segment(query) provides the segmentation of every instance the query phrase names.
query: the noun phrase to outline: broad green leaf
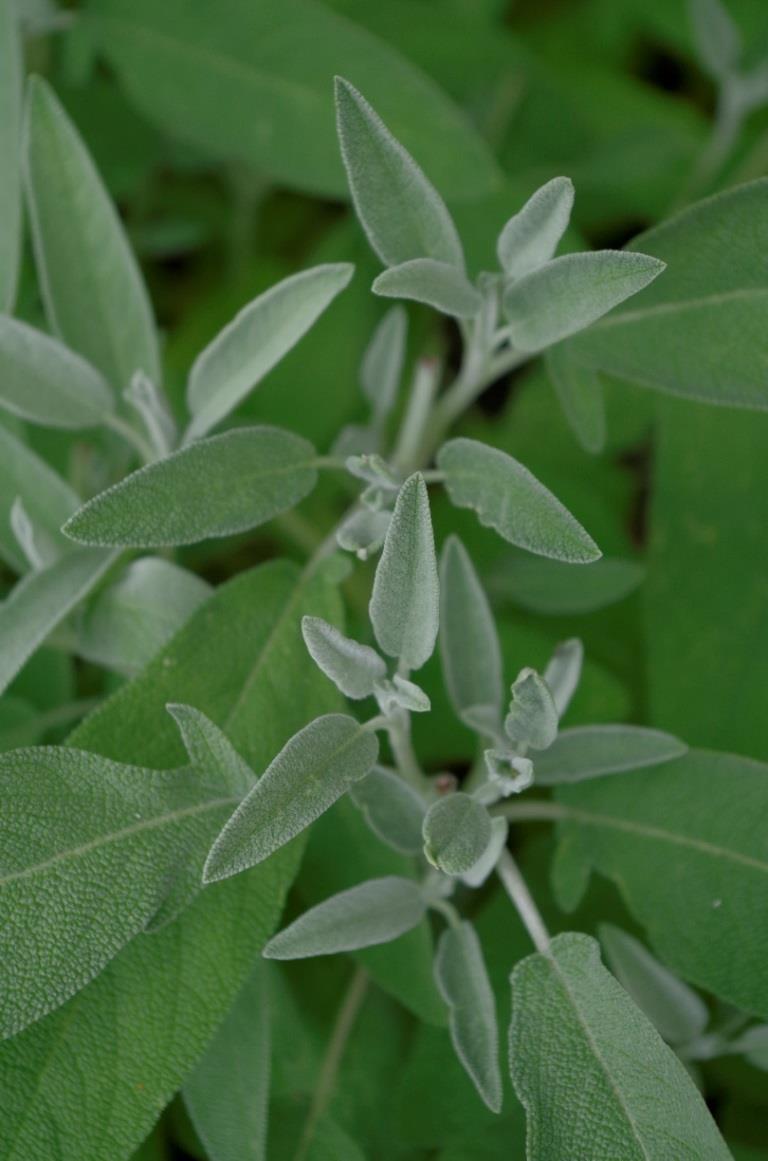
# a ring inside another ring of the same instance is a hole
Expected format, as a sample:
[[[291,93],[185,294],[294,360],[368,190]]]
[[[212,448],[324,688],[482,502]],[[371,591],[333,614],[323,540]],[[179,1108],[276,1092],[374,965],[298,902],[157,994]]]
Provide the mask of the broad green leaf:
[[[350,951],[392,941],[417,925],[425,915],[426,905],[419,885],[410,879],[391,876],[365,882],[331,897],[303,914],[269,941],[264,950],[264,956],[274,959],[292,959]]]
[[[437,455],[438,466],[445,474],[445,486],[454,505],[473,509],[482,523],[498,532],[504,539],[531,552],[566,562],[584,564],[598,559],[601,554],[591,537],[559,501],[519,462],[500,450],[470,439],[460,438],[445,443]]]
[[[443,676],[452,703],[457,714],[477,706],[493,708],[496,719],[500,717],[503,679],[501,652],[492,612],[478,576],[467,551],[455,535],[447,539],[441,555],[440,568],[440,619],[439,642]]]
[[[204,580],[189,571],[161,558],[143,557],[130,563],[118,579],[98,593],[82,612],[78,626],[77,651],[81,656],[122,673],[135,673],[152,658],[210,594],[211,588]]]
[[[205,435],[230,413],[303,336],[341,290],[348,285],[355,269],[347,262],[314,267],[285,279],[249,303],[213,340],[198,357],[191,369],[187,390],[187,401],[192,417],[185,439],[191,441]]]
[[[510,599],[523,608],[532,612],[553,615],[590,613],[623,600],[641,584],[645,576],[645,567],[639,562],[617,557],[606,557],[587,565],[576,568],[567,563],[519,555],[513,560],[505,560],[492,577],[492,590],[498,597]]]
[[[38,455],[2,424],[0,424],[0,493],[2,510],[0,514],[0,557],[18,572],[26,571],[27,563],[16,541],[10,521],[10,509],[17,498],[21,498],[26,512],[35,527],[41,528],[59,547],[66,548],[67,540],[60,532],[61,526],[80,505],[80,500],[71,487]]]
[[[314,488],[317,479],[316,454],[312,445],[301,437],[274,427],[253,427],[236,429],[195,443],[138,470],[86,503],[65,525],[65,534],[80,543],[108,546],[161,547],[195,543],[210,537],[231,535],[258,526],[294,506]]]
[[[235,880],[204,892],[172,925],[157,934],[135,938],[98,978],[64,1007],[0,1046],[0,1086],[3,1114],[0,1124],[0,1152],[6,1161],[56,1157],[61,1161],[114,1161],[137,1147],[200,1056],[250,973],[255,957],[276,923],[297,864],[296,849]],[[144,674],[125,687],[78,731],[74,744],[116,759],[157,768],[185,761],[177,728],[164,707],[170,700],[195,705],[221,725],[252,767],[259,769],[308,716],[333,708],[330,686],[307,661],[298,623],[303,612],[334,618],[339,616],[338,602],[324,575],[301,579],[297,568],[285,562],[274,562],[242,575],[220,588]],[[168,1019],[173,1011],[183,1012],[183,1019]],[[81,1115],[87,1095],[89,1116]]]
[[[476,317],[482,306],[482,297],[463,272],[455,266],[443,261],[437,261],[431,258],[415,258],[397,265],[392,266],[377,277],[372,286],[373,292],[384,297],[409,299],[426,304],[447,315],[463,319]]]
[[[697,993],[671,972],[636,939],[610,923],[600,926],[600,938],[608,964],[619,981],[667,1042],[675,1045],[687,1043],[703,1033],[709,1021],[709,1013],[706,1005]]]
[[[386,664],[376,651],[347,637],[334,627],[318,618],[305,617],[302,622],[302,632],[307,649],[315,662],[325,675],[331,679],[346,696],[355,699],[365,698],[373,694],[376,683],[386,675]]]
[[[552,259],[569,222],[574,200],[574,188],[570,178],[556,177],[536,191],[519,212],[506,223],[497,241],[497,254],[500,265],[507,277],[517,279],[526,275]]]
[[[213,1038],[202,1059],[184,1085],[183,1096],[193,1124],[212,1161],[266,1161],[267,1120],[269,1099],[271,1042],[269,980],[265,965],[257,961],[256,968]]]
[[[239,800],[222,779],[200,779],[188,769],[159,771],[119,765],[97,755],[61,746],[16,750],[0,758],[0,781],[5,828],[0,861],[0,897],[7,920],[0,943],[0,974],[3,1000],[0,1015],[0,1034],[7,1038],[61,1004],[96,976],[106,963],[142,928],[161,901],[169,879],[201,825],[206,833],[225,819]]]
[[[21,138],[23,61],[17,7],[13,0],[0,0],[0,156],[4,160],[0,172],[0,312],[11,311],[15,302],[22,241],[21,190]]]
[[[364,97],[346,80],[336,78],[337,125],[342,154],[355,209],[372,247],[385,266],[397,266],[413,259],[428,258],[463,269],[464,261],[461,244],[452,219],[441,197],[414,159],[394,136]]]
[[[429,809],[424,819],[423,826],[424,851],[427,858],[434,866],[450,875],[463,875],[470,871],[485,852],[492,838],[491,818],[484,806],[465,793],[455,792],[437,800]]]
[[[550,1161],[567,1156],[588,1158],[592,1161],[663,1161],[684,1157],[704,1161],[730,1161],[730,1155],[702,1099],[684,1067],[610,973],[601,965],[598,944],[586,935],[564,934],[553,939],[549,956],[538,953],[519,962],[512,975],[512,1019],[509,1038],[510,1070],[515,1087],[528,1116],[527,1154],[530,1161]]]
[[[160,379],[159,358],[150,304],[136,263],[115,210],[80,136],[47,83],[36,77],[30,84],[25,146],[26,178],[33,240],[42,296],[50,323],[60,338],[97,368],[118,390],[126,387],[138,369],[155,381]]]
[[[0,605],[0,693],[5,689],[35,650],[96,585],[116,559],[116,553],[92,549],[80,549],[68,553],[50,566],[23,577]]]
[[[504,730],[516,748],[523,750],[528,747],[537,750],[545,750],[553,744],[558,732],[558,710],[549,687],[541,676],[532,668],[523,668],[511,688],[512,697],[504,724]]]
[[[665,766],[636,771],[629,777],[594,779],[556,789],[564,836],[578,842],[583,859],[600,873],[619,882],[628,907],[647,932],[653,948],[673,971],[733,1004],[768,1019],[768,989],[765,978],[763,929],[753,921],[763,902],[768,862],[768,843],[763,829],[754,824],[764,814],[768,792],[767,766],[731,755],[695,750]]]
[[[738,66],[742,51],[741,35],[722,0],[688,0],[688,11],[698,58],[706,70],[716,79],[721,81],[734,73]]]
[[[562,731],[546,752],[538,757],[535,764],[535,782],[542,785],[575,782],[607,775],[627,772],[668,762],[680,757],[688,751],[685,743],[663,731],[632,725],[610,724],[578,727]]]
[[[241,798],[252,788],[255,778],[253,771],[235,749],[223,731],[203,713],[194,707],[178,703],[168,703],[166,708],[178,726],[191,766],[200,776],[225,787]]]
[[[211,848],[204,870],[204,881],[210,883],[239,873],[263,861],[307,827],[372,768],[379,753],[376,735],[345,714],[329,714],[314,720],[289,740],[227,823]]]
[[[369,608],[371,621],[378,644],[387,655],[399,658],[402,665],[409,669],[419,669],[432,654],[438,630],[439,608],[439,586],[434,542],[427,490],[421,475],[417,473],[409,478],[401,488],[377,568]]]
[[[556,258],[507,287],[502,298],[513,346],[528,353],[542,350],[589,326],[613,308],[651,283],[665,268],[665,263],[649,255],[630,252],[606,250],[571,254]]]
[[[567,344],[557,344],[545,353],[546,366],[566,419],[583,448],[594,455],[603,451],[606,438],[606,421],[603,385],[597,373],[591,368],[580,363],[573,355]]]
[[[479,939],[471,923],[463,921],[456,927],[448,927],[441,936],[435,957],[435,972],[437,983],[450,1010],[450,1032],[456,1053],[487,1106],[498,1114],[502,1104],[502,1083],[498,1057],[499,1049],[495,1000],[487,973]]]
[[[395,850],[405,854],[415,855],[420,853],[423,845],[422,828],[426,805],[414,789],[397,774],[381,766],[376,766],[367,776],[353,785],[349,792],[352,800],[361,812],[372,831],[384,842]]]
[[[261,0],[257,6],[242,0],[220,0],[214,26],[207,11],[179,0],[156,5],[149,0],[95,0],[83,14],[95,39],[136,108],[172,138],[186,140],[218,159],[243,161],[275,183],[335,198],[345,195],[346,186],[333,124],[332,76],[344,72],[365,91],[397,137],[421,162],[446,196],[464,198],[481,196],[497,185],[500,173],[489,149],[461,111],[427,76],[389,45],[344,16],[313,0]]]
[[[388,415],[395,403],[405,360],[408,319],[405,309],[399,305],[390,308],[380,321],[365,351],[360,372],[361,386],[377,417],[384,417]]]
[[[571,638],[557,645],[545,669],[543,676],[544,681],[551,694],[559,718],[563,717],[579,684],[583,665],[584,651],[582,643],[578,638]]]

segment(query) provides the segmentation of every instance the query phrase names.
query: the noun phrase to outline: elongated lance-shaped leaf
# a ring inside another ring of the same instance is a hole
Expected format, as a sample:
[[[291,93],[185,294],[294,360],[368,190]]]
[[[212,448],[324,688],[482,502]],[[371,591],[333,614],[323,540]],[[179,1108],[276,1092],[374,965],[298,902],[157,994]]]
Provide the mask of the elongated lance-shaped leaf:
[[[435,958],[435,975],[438,986],[449,1008],[451,1038],[457,1055],[486,1105],[494,1112],[500,1112],[502,1104],[502,1085],[499,1061],[499,1042],[495,1000],[477,934],[471,923],[463,920],[458,926],[447,928],[441,935]]]
[[[473,868],[484,853],[492,839],[492,829],[491,818],[484,806],[465,793],[457,792],[437,800],[429,809],[423,823],[424,854],[434,866],[450,875],[464,875]]]
[[[141,370],[156,382],[160,379],[159,357],[152,312],[140,272],[117,215],[81,138],[49,86],[39,78],[31,79],[25,147],[26,181],[33,241],[43,299],[51,326],[65,343],[87,359],[120,391],[127,386],[135,371]]]
[[[372,247],[385,265],[395,266],[413,259],[427,257],[463,269],[464,261],[461,244],[452,219],[442,199],[414,160],[393,136],[369,104],[353,86],[341,78],[336,79],[337,124],[342,155],[356,211]]]
[[[355,699],[365,698],[373,694],[376,683],[386,675],[386,664],[376,651],[347,637],[333,626],[319,618],[304,617],[302,621],[302,632],[307,649],[315,662],[346,696]]]
[[[454,505],[474,509],[481,523],[494,529],[508,542],[543,556],[572,563],[587,563],[600,558],[601,552],[586,531],[553,494],[547,489],[520,463],[500,450],[470,439],[458,438],[444,444],[437,456],[438,467],[445,473],[445,486]]]
[[[212,846],[204,870],[204,882],[211,882],[236,874],[263,861],[307,827],[373,767],[378,755],[378,743],[375,734],[344,714],[330,714],[316,719],[289,740],[230,819]]]
[[[389,268],[376,278],[372,286],[373,292],[384,297],[409,299],[426,304],[447,315],[464,319],[476,317],[482,307],[482,297],[463,272],[454,265],[429,258],[416,258]]]
[[[0,934],[2,994],[0,1005],[0,1032],[7,1037],[62,1003],[94,977],[147,920],[161,901],[175,868],[200,827],[209,834],[238,801],[220,781],[198,778],[189,769],[158,771],[120,765],[98,755],[63,747],[41,747],[0,755],[0,788],[4,826],[0,866],[0,898],[6,921]],[[33,908],[36,922],[27,922]]]
[[[422,829],[426,806],[420,795],[395,772],[376,765],[367,776],[354,784],[350,790],[350,798],[362,813],[371,830],[386,844],[403,854],[414,855],[420,853],[423,845]]]
[[[549,955],[539,953],[522,960],[512,974],[512,1017],[509,1040],[509,1059],[512,1081],[528,1115],[527,1154],[531,1161],[547,1161],[566,1156],[602,1161],[666,1161],[683,1156],[702,1161],[730,1161],[730,1155],[696,1087],[684,1067],[614,977],[601,965],[598,944],[586,935],[566,934],[553,938]]]
[[[202,437],[228,415],[303,336],[341,290],[347,286],[355,269],[349,263],[318,266],[286,278],[248,304],[213,340],[197,358],[191,370],[187,390],[187,402],[193,417],[184,439],[188,441]]]
[[[80,505],[80,499],[70,486],[38,455],[2,424],[0,426],[0,557],[18,572],[26,571],[27,563],[15,539],[10,522],[10,509],[17,497],[22,500],[25,510],[33,524],[42,529],[62,551],[67,549],[67,539],[60,533],[61,526]]]
[[[210,537],[231,535],[257,526],[294,506],[314,488],[317,478],[315,450],[306,439],[271,426],[238,429],[188,445],[164,459],[145,466],[86,503],[66,524],[63,531],[72,539],[84,544],[160,547],[195,543]]]
[[[696,49],[699,60],[709,74],[716,79],[722,81],[737,70],[742,52],[742,42],[739,30],[722,0],[688,0],[688,11]]]
[[[450,536],[444,545],[440,563],[440,617],[439,646],[444,680],[452,703],[458,715],[474,707],[490,707],[497,722],[500,717],[503,679],[501,653],[493,615],[478,576],[466,549],[456,536]]]
[[[388,415],[395,403],[405,361],[407,328],[407,313],[402,306],[397,305],[390,308],[382,318],[376,328],[363,356],[360,374],[362,390],[371,404],[375,415],[380,419]]]
[[[545,753],[537,757],[535,765],[535,781],[542,785],[576,782],[612,774],[617,774],[669,762],[682,756],[688,751],[686,744],[670,734],[659,730],[631,725],[609,724],[564,729]]]
[[[551,694],[559,718],[563,717],[579,684],[583,664],[584,652],[582,642],[577,638],[571,638],[557,645],[544,671],[543,679]]]
[[[638,561],[617,557],[604,557],[584,567],[575,568],[569,563],[516,554],[514,559],[504,559],[489,580],[493,592],[503,599],[508,598],[525,609],[547,615],[574,614],[592,612],[623,600],[641,584],[645,577],[645,567]]]
[[[497,244],[497,254],[501,267],[508,277],[517,279],[536,269],[552,258],[568,225],[574,199],[574,186],[568,177],[556,177],[536,191],[517,214],[510,218],[500,233]]]
[[[22,240],[21,190],[21,141],[23,64],[20,32],[18,25],[20,15],[14,0],[0,0],[0,156],[3,160],[0,176],[0,312],[11,311],[15,302]]]
[[[554,259],[507,287],[502,300],[513,346],[521,351],[532,352],[544,349],[585,328],[649,284],[665,269],[665,263],[651,256],[632,252],[606,250],[565,255]]]
[[[439,585],[432,527],[427,490],[422,476],[418,473],[409,478],[401,488],[375,575],[372,595],[369,607],[371,621],[379,646],[390,656],[397,657],[407,669],[419,669],[433,653],[438,630],[439,610]]]
[[[34,651],[95,586],[116,559],[116,553],[101,550],[82,549],[71,551],[48,567],[27,575],[19,582],[0,606],[0,694],[4,691]]]
[[[626,990],[667,1042],[676,1045],[686,1044],[703,1033],[709,1021],[708,1007],[697,993],[649,952],[639,940],[610,924],[601,924],[600,937],[608,965]]]
[[[603,450],[606,438],[606,426],[605,401],[602,381],[595,370],[577,359],[568,344],[557,344],[545,353],[546,366],[566,420],[584,449],[593,454],[597,454]]]
[[[427,910],[420,886],[414,880],[393,876],[366,882],[335,895],[309,910],[275,936],[265,947],[264,956],[275,959],[294,959],[349,951],[389,942],[418,925]]]
[[[10,513],[10,522],[13,534],[31,569],[36,570],[47,567],[59,559],[62,554],[62,545],[53,538],[47,531],[32,520],[21,497],[17,496],[13,503]]]
[[[505,732],[516,747],[530,747],[536,750],[546,750],[555,740],[558,729],[558,712],[551,691],[542,677],[532,668],[524,668],[519,674],[511,689],[512,697],[504,725]]]

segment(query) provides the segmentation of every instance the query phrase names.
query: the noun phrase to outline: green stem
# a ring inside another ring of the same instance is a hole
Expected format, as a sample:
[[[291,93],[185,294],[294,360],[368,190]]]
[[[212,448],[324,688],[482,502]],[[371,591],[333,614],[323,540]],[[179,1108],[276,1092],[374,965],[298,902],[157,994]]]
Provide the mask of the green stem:
[[[390,744],[397,768],[404,779],[410,783],[419,793],[423,793],[430,783],[422,770],[415,753],[411,740],[409,724],[409,716],[405,710],[389,719],[388,730]]]
[[[569,817],[571,812],[564,806],[559,803],[546,800],[531,800],[517,803],[506,803],[494,808],[492,812],[495,815],[501,815],[511,821],[556,821]]]
[[[529,891],[525,880],[512,856],[508,850],[503,850],[496,867],[497,873],[509,897],[516,909],[537,950],[548,955],[550,951],[550,937],[539,911]]]

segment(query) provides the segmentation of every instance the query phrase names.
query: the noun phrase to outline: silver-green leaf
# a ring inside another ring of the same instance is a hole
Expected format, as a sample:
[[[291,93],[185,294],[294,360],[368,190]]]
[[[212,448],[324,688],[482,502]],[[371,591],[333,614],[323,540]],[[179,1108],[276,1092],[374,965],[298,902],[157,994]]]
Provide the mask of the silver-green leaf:
[[[710,75],[721,81],[733,74],[738,67],[742,51],[742,43],[739,31],[725,5],[719,0],[688,0],[688,8],[695,46],[699,60]]]
[[[452,703],[458,715],[474,707],[491,707],[494,721],[500,717],[502,690],[502,666],[500,646],[491,609],[477,573],[465,548],[455,535],[447,539],[441,555],[440,568],[440,616],[439,647],[444,679]]]
[[[492,828],[491,817],[483,805],[465,793],[455,792],[437,800],[429,809],[423,822],[424,852],[429,861],[440,870],[450,875],[459,876],[471,871],[486,850],[492,838]]]
[[[606,438],[606,420],[603,384],[597,372],[577,359],[568,344],[557,344],[545,353],[546,365],[564,415],[569,425],[584,449],[592,454],[598,454],[603,450]]]
[[[361,699],[373,694],[376,683],[386,675],[386,664],[375,650],[347,637],[332,625],[320,618],[305,616],[302,621],[302,632],[307,649],[317,665],[348,698]]]
[[[552,258],[568,225],[574,199],[574,188],[570,178],[558,177],[548,182],[534,193],[519,212],[508,221],[499,235],[497,246],[498,260],[507,277],[518,279],[536,269]]]
[[[576,782],[661,764],[683,756],[688,751],[685,743],[671,735],[659,730],[631,725],[608,724],[578,727],[562,731],[546,753],[537,758],[535,766],[535,781],[542,785]]]
[[[36,453],[0,422],[0,557],[19,573],[25,571],[27,563],[17,544],[10,522],[10,508],[19,497],[33,525],[42,529],[62,551],[68,547],[67,540],[60,532],[61,526],[80,505],[80,500],[71,487]]]
[[[581,675],[584,653],[582,642],[577,638],[570,638],[557,645],[545,669],[543,676],[544,681],[551,693],[559,718],[563,717],[577,688]]]
[[[482,297],[463,272],[454,265],[429,258],[415,258],[388,269],[378,276],[372,286],[374,293],[384,297],[409,299],[426,304],[447,315],[464,319],[476,317],[482,306]]]
[[[558,711],[548,685],[536,671],[530,668],[523,668],[511,688],[512,697],[504,725],[505,732],[516,747],[521,748],[529,747],[536,750],[545,750],[552,745],[557,735],[558,725]]]
[[[381,419],[388,415],[395,403],[405,361],[407,328],[407,314],[402,306],[397,305],[390,308],[382,318],[376,328],[363,356],[360,373],[362,390],[369,401],[377,418]]]
[[[350,790],[350,797],[361,812],[372,831],[389,846],[403,854],[416,855],[422,850],[422,829],[426,805],[416,791],[397,774],[381,766],[375,766],[367,776],[354,784]]]

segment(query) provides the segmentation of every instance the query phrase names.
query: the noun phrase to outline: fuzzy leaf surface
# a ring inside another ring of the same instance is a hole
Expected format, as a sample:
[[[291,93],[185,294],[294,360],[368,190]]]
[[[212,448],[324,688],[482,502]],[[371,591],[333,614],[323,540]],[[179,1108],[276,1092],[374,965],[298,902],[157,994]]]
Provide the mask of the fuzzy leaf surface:
[[[491,707],[500,715],[503,677],[500,645],[491,608],[469,554],[456,536],[450,536],[444,545],[440,563],[440,619],[439,644],[444,680],[454,708],[459,713],[476,706]]]
[[[420,853],[423,844],[422,827],[426,806],[416,791],[397,774],[378,765],[364,778],[350,788],[350,797],[361,812],[372,831],[385,843],[400,853],[414,855]]]
[[[424,851],[431,864],[450,875],[463,875],[472,870],[487,848],[492,838],[492,825],[491,818],[484,806],[465,793],[456,792],[436,801],[428,810],[423,823]]]
[[[386,675],[386,664],[376,651],[347,637],[333,626],[317,618],[305,617],[302,622],[302,633],[311,657],[326,676],[330,678],[345,695],[353,699],[361,699],[371,695],[377,682]]]
[[[553,258],[558,245],[568,225],[574,199],[574,184],[566,177],[556,177],[535,192],[518,213],[508,220],[501,232],[497,245],[497,255],[501,266],[507,276],[516,279],[524,276]]]
[[[60,531],[62,525],[80,505],[80,500],[73,490],[42,458],[2,424],[0,424],[0,496],[2,500],[0,517],[0,555],[15,571],[24,572],[27,566],[11,528],[10,511],[16,498],[21,498],[27,514],[34,526],[42,528],[57,544],[65,548],[68,542]]]
[[[388,269],[378,276],[372,286],[373,292],[384,297],[409,299],[426,304],[447,315],[463,319],[476,317],[482,306],[482,297],[462,271],[453,265],[429,258],[415,258]]]
[[[631,725],[610,724],[579,727],[563,730],[545,753],[538,757],[535,764],[535,782],[541,785],[575,782],[666,763],[682,756],[688,751],[685,743],[663,731]]]

